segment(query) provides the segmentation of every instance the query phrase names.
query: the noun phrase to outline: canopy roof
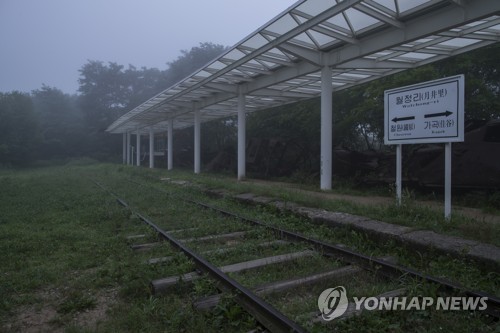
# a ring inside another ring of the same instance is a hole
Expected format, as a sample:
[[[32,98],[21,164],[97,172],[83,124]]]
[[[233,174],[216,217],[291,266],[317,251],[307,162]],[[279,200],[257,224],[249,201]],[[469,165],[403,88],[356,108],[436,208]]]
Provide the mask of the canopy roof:
[[[189,76],[153,97],[116,120],[107,130],[112,133],[122,133],[132,131],[167,130],[168,120],[174,119],[174,128],[184,128],[194,125],[194,110],[200,110],[202,122],[237,115],[238,93],[246,94],[246,112],[252,112],[319,96],[321,92],[321,68],[329,65],[332,69],[333,90],[337,91],[404,70],[420,66],[500,41],[500,1],[493,0],[302,0],[296,3],[223,54]]]

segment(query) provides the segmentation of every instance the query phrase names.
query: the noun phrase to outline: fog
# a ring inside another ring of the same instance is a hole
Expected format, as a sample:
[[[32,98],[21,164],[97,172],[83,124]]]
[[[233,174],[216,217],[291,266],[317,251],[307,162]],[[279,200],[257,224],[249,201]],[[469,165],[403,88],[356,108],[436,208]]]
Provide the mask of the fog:
[[[0,44],[2,49],[0,57],[0,92],[18,91],[27,92],[38,89],[44,84],[71,94],[78,90],[79,69],[89,60],[95,60],[139,67],[153,67],[163,70],[167,68],[166,63],[175,60],[182,50],[188,50],[202,42],[210,42],[227,46],[232,46],[294,3],[294,0],[254,1],[214,0],[210,1],[192,0],[175,1],[155,0],[136,1],[132,0],[45,0],[41,1],[25,0],[0,0]]]

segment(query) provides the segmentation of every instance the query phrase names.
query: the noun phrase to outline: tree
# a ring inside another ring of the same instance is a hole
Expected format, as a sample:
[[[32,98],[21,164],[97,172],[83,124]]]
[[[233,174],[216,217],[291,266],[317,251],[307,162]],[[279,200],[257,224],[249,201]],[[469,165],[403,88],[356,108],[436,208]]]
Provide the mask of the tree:
[[[384,120],[384,91],[390,89],[408,85],[437,78],[438,74],[435,68],[429,65],[406,71],[364,84],[334,93],[333,101],[336,101],[333,109],[334,115],[334,144],[341,145],[355,150],[374,149],[383,142],[384,130],[383,124]]]
[[[132,66],[130,64],[128,69],[124,71],[124,81],[128,82],[129,96],[126,108],[129,110],[134,108],[165,89],[165,85],[163,82],[163,72],[155,68],[149,68],[143,67],[139,70]]]
[[[294,151],[293,162],[293,166],[287,165],[288,170],[295,168],[297,170],[310,170],[314,168],[319,168],[320,143],[320,102],[318,98],[257,112],[248,115],[247,126],[247,137],[266,140],[268,142],[271,140],[277,140],[288,146],[282,150],[283,156],[270,156],[267,158],[265,163],[260,163],[257,168],[271,169],[280,165],[284,160],[283,158],[289,149]]]
[[[110,135],[104,131],[114,121],[126,112],[145,100],[146,96],[150,97],[158,91],[157,83],[161,76],[159,70],[143,68],[139,70],[130,65],[125,71],[124,66],[111,62],[106,65],[99,61],[89,61],[80,69],[79,90],[80,94],[78,101],[79,107],[82,111],[85,124],[87,154],[91,154],[95,157],[108,157],[120,149],[121,140],[115,135]]]
[[[500,65],[498,61],[498,55],[500,52],[500,42],[487,47],[481,48],[477,50],[453,57],[439,62],[434,65],[439,73],[440,77],[444,77],[459,74],[465,74],[465,119],[478,119],[487,120],[500,118]]]
[[[43,85],[41,89],[32,91],[32,99],[34,104],[34,108],[39,120],[41,140],[39,150],[39,157],[43,159],[57,158],[73,156],[82,154],[83,146],[85,140],[84,133],[84,128],[82,122],[82,116],[76,104],[76,96],[72,96],[65,94],[60,90]]]
[[[175,61],[167,63],[169,69],[163,74],[165,75],[164,82],[166,88],[180,81],[205,65],[210,61],[221,55],[228,48],[222,45],[205,42],[196,47],[191,48],[191,50],[181,50],[181,54]]]
[[[168,64],[169,68],[163,71],[153,68],[144,68],[138,69],[130,64],[127,69],[122,65],[112,62],[105,64],[99,61],[89,61],[80,69],[79,88],[79,106],[82,111],[87,134],[87,145],[89,153],[100,152],[104,154],[119,151],[120,139],[115,135],[109,135],[103,131],[119,117],[193,72],[223,52],[227,48],[223,46],[210,43],[202,43],[199,47],[194,47],[189,51],[181,51],[182,55],[174,61]],[[192,135],[187,135],[186,140],[192,139]]]
[[[99,61],[89,61],[80,70],[81,77],[79,79],[80,105],[84,114],[87,127],[94,133],[103,131],[108,125],[122,114],[128,105],[130,94],[129,83],[124,74],[123,70],[123,66],[112,62],[106,65]]]
[[[168,63],[169,68],[163,72],[163,77],[161,83],[165,89],[180,81],[218,56],[227,49],[225,46],[211,43],[200,43],[200,45],[189,50],[182,50],[180,55],[175,61]],[[220,151],[236,145],[236,128],[234,122],[225,119],[211,121],[203,124],[201,134],[202,138],[201,155],[203,162],[214,155],[214,151]],[[192,128],[188,128],[181,131],[176,131],[174,142],[175,146],[174,151],[176,155],[174,159],[178,165],[191,166],[193,161],[194,139],[194,133]]]
[[[333,93],[333,145],[346,147],[354,150],[377,149],[383,146],[384,126],[384,94],[385,90],[458,74],[465,74],[466,85],[465,98],[465,111],[466,119],[482,119],[486,120],[500,118],[500,65],[496,57],[500,50],[500,44],[495,44],[489,47],[460,55],[432,64],[405,71],[354,87]],[[268,110],[260,111],[249,115],[247,126],[247,138],[279,138],[287,142],[293,141],[299,155],[304,156],[304,160],[294,165],[297,170],[304,170],[310,165],[310,172],[314,173],[318,169],[320,142],[319,136],[320,112],[320,100],[316,98],[307,101]]]
[[[29,95],[18,92],[12,92],[10,93],[0,93],[0,164],[7,165],[20,165],[25,164],[31,161],[39,138],[38,131],[38,124],[31,99]]]
[[[384,91],[389,89],[460,74],[465,74],[465,118],[469,120],[476,119],[487,120],[500,118],[500,65],[497,59],[497,55],[500,51],[500,43],[491,46],[456,56],[428,65],[405,71],[352,88],[334,94],[334,101],[337,101],[334,110],[334,141],[345,145],[355,149],[372,148],[383,142]],[[361,136],[364,140],[364,144],[360,144],[353,136]]]

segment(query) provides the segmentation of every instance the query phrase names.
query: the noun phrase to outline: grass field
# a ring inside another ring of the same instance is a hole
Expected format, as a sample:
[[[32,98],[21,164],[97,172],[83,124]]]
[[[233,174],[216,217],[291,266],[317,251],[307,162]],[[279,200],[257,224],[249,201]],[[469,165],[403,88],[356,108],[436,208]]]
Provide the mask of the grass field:
[[[165,244],[147,253],[133,253],[125,236],[146,233],[150,242],[156,237],[129,211],[116,203],[115,199],[92,182],[96,180],[111,188],[117,195],[167,229],[181,229],[197,226],[200,233],[241,230],[231,220],[221,221],[213,214],[198,210],[175,198],[179,196],[198,197],[224,207],[244,212],[245,208],[235,203],[203,197],[201,192],[191,188],[160,184],[160,177],[186,178],[186,174],[113,165],[74,163],[69,165],[26,170],[0,170],[0,332],[221,332],[250,331],[257,324],[228,296],[212,311],[201,312],[193,309],[192,301],[216,291],[213,283],[202,280],[191,286],[183,286],[161,297],[150,296],[149,283],[153,279],[189,272],[195,266]],[[498,272],[485,272],[471,264],[447,257],[410,253],[392,244],[380,248],[361,235],[349,231],[314,229],[296,217],[279,215],[264,209],[257,209],[250,213],[254,217],[336,243],[342,243],[371,255],[394,255],[404,264],[458,281],[468,287],[498,293],[500,282]],[[334,330],[361,331],[417,332],[422,331],[495,332],[495,326],[476,314],[417,312],[412,313],[373,314],[343,322]],[[253,242],[249,240],[246,248],[230,257],[213,255],[209,259],[219,265],[260,257]],[[282,279],[286,272],[279,274],[263,270],[255,274],[234,274],[248,285],[257,285],[264,277]],[[325,265],[320,257],[289,268],[303,273]],[[153,266],[144,264],[149,257],[174,255],[174,264]],[[301,301],[284,296],[283,301],[276,306],[284,311],[300,309]],[[127,181],[131,179],[158,186],[176,196],[159,193]],[[375,294],[380,288],[377,281],[366,280],[368,284],[358,293]],[[262,231],[251,230],[251,239],[264,240],[271,236]],[[414,280],[410,285],[416,295],[429,288]],[[218,245],[192,244],[196,252],[214,249]],[[214,184],[207,176],[204,182]],[[323,330],[314,325],[313,331]]]

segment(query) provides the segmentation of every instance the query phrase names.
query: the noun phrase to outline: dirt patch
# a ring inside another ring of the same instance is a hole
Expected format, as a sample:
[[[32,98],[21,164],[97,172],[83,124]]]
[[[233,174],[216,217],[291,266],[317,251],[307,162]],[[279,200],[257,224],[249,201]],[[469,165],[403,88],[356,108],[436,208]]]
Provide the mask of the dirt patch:
[[[118,290],[114,289],[101,291],[97,294],[92,294],[93,304],[92,308],[68,313],[60,313],[61,305],[69,298],[64,296],[67,291],[55,288],[41,291],[35,294],[36,303],[31,305],[23,306],[18,309],[10,322],[3,325],[1,329],[9,332],[14,331],[27,333],[44,332],[53,332],[55,333],[64,332],[67,327],[74,326],[91,330],[96,330],[100,322],[104,321],[107,316],[107,312],[117,301]]]
[[[93,330],[97,329],[99,323],[105,320],[107,316],[107,312],[116,302],[118,291],[115,289],[111,290],[108,290],[96,296],[96,306],[92,309],[82,312],[77,313],[74,317],[73,324],[80,327],[85,327]]]

